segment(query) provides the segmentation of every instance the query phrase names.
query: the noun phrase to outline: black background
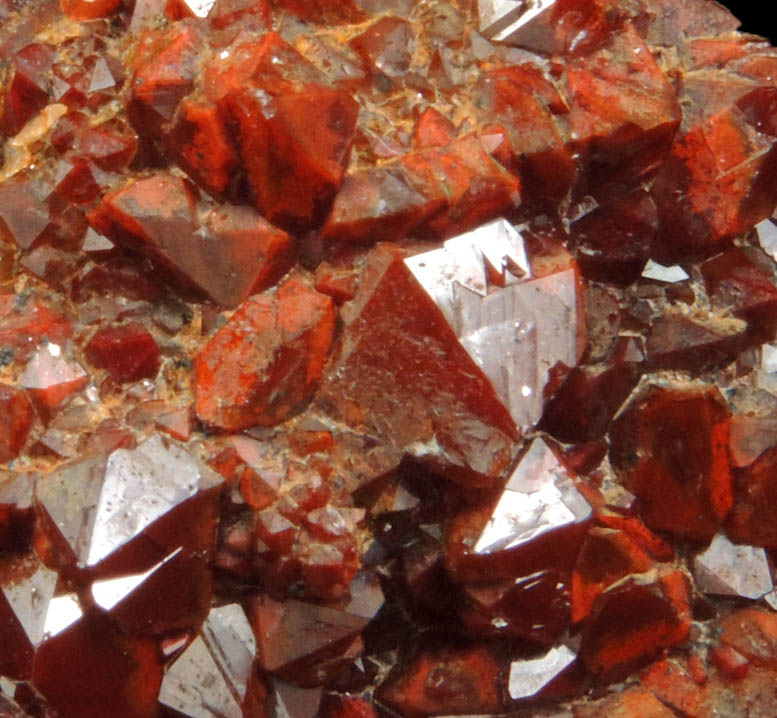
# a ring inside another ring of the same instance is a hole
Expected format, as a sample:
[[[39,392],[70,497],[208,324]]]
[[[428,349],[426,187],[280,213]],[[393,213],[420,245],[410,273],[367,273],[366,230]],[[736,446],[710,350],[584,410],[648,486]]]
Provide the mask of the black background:
[[[742,21],[741,31],[757,34],[769,38],[772,44],[777,44],[777,2],[773,0],[728,0],[722,2],[734,15]]]

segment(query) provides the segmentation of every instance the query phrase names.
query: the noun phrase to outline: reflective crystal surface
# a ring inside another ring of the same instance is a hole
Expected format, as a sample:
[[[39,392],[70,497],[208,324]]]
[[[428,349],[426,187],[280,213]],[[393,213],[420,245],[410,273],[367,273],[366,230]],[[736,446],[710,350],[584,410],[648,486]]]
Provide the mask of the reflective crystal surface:
[[[530,426],[538,420],[542,410],[542,393],[547,381],[547,373],[558,361],[573,367],[578,359],[578,338],[576,280],[574,270],[568,270],[523,283],[531,274],[521,236],[508,223],[499,221],[447,241],[443,248],[409,258],[406,263],[449,322],[464,348],[492,383],[498,396],[518,426]]]
[[[706,550],[694,558],[694,569],[698,586],[702,591],[712,594],[738,596],[751,599],[759,599],[773,589],[771,571],[766,552],[760,548],[734,544],[722,534],[717,534]]]
[[[158,434],[133,450],[118,449],[107,456],[77,463],[37,482],[36,497],[67,542],[79,565],[90,566],[98,563],[170,511],[199,492],[218,484],[218,478],[184,451],[173,445],[167,446]]]
[[[22,718],[415,718],[426,716],[541,718],[773,718],[777,713],[777,595],[772,574],[777,538],[777,50],[759,36],[770,22],[741,23],[712,0],[0,0],[0,715]]]
[[[536,696],[576,660],[576,654],[564,645],[550,649],[547,653],[537,658],[511,662],[508,687],[511,697],[515,700]]]
[[[211,610],[198,636],[188,645],[165,674],[160,693],[160,702],[190,717],[217,716],[227,718],[240,718],[244,715],[242,707],[251,678],[255,644],[251,628],[241,607],[237,604],[229,604]]]
[[[511,475],[489,521],[481,533],[474,548],[475,552],[482,554],[508,550],[527,544],[543,534],[587,521],[593,510],[543,439],[536,439]]]
[[[50,633],[50,617],[56,610],[51,604],[58,600],[54,598],[57,577],[56,573],[43,565],[39,565],[32,574],[18,581],[4,583],[0,589],[32,645],[36,648],[42,641],[45,634]]]

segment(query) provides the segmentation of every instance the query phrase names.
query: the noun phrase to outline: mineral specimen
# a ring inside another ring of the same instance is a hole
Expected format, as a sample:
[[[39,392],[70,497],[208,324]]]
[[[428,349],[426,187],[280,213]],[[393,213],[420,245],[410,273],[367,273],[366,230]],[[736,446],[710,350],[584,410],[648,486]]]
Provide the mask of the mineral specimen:
[[[711,0],[0,0],[0,715],[18,718],[396,718],[467,716],[535,718],[772,718],[777,712],[777,593],[773,577],[777,528],[777,51]]]

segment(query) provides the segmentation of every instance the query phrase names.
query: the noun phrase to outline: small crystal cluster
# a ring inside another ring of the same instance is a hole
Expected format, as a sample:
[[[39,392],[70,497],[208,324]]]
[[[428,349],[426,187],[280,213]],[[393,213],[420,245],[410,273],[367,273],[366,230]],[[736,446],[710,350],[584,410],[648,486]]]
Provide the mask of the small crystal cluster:
[[[0,0],[0,715],[21,718],[403,718],[464,715],[534,718],[767,718],[777,714],[777,523],[777,52],[710,0]]]

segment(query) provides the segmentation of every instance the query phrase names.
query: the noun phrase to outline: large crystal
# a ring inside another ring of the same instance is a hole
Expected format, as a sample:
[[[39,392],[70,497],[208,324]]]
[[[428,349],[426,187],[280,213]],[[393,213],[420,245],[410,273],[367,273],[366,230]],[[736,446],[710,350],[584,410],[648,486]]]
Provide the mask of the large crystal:
[[[615,422],[611,435],[610,457],[613,464],[626,478],[629,489],[637,496],[642,516],[649,527],[699,539],[711,538],[733,504],[732,481],[728,457],[729,410],[716,390],[707,388],[689,389],[661,388],[653,386],[633,401]],[[675,497],[674,501],[667,501],[667,496]]]
[[[330,298],[317,292],[298,278],[294,277],[284,282],[276,292],[258,295],[246,301],[197,356],[195,364],[197,416],[204,422],[218,428],[236,431],[258,425],[268,426],[280,423],[298,411],[300,406],[316,391],[332,342],[335,321],[333,304]]]
[[[500,494],[494,499],[485,499],[465,508],[450,520],[445,533],[448,568],[460,579],[475,582],[522,576],[544,569],[571,569],[593,513],[592,508],[556,455],[542,438],[536,438],[521,457]]]
[[[777,191],[777,51],[709,0],[0,0],[0,714],[20,718],[347,718],[530,715],[534,718],[772,718],[777,700],[777,595],[772,574],[777,541],[777,232],[773,215]]]
[[[529,427],[539,419],[542,409],[542,394],[549,370],[559,362],[574,367],[578,358],[578,339],[576,277],[572,269],[530,281],[519,282],[531,276],[521,236],[503,219],[447,241],[443,248],[409,258],[406,264],[445,316],[464,348],[489,379],[496,392],[518,426]]]
[[[219,479],[176,445],[166,445],[161,436],[155,436],[132,450],[118,449],[111,454],[75,463],[39,480],[36,485],[37,500],[63,538],[79,565],[93,566],[130,541],[160,518],[200,492],[218,485]]]

